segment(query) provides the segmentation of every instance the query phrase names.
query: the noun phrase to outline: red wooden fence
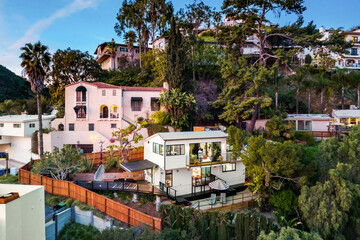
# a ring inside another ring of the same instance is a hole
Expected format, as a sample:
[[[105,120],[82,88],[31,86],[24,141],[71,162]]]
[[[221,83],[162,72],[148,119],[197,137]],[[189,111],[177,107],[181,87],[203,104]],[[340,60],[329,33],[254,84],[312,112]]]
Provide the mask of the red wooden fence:
[[[87,153],[82,156],[85,156],[88,160],[92,160],[94,165],[99,165],[101,161],[101,154],[103,163],[107,158],[108,155],[109,157],[109,152],[104,152],[102,153],[98,152],[96,153]],[[125,158],[128,162],[142,160],[144,159],[144,152],[143,148],[139,150],[133,149],[134,150],[130,150],[130,156]],[[117,152],[113,155],[115,156],[119,156],[120,154],[121,153]]]
[[[161,219],[151,216],[131,208],[106,197],[81,187],[71,182],[63,180],[59,180],[36,174],[30,174],[30,165],[26,163],[19,171],[18,176],[19,174],[18,182],[20,183],[34,185],[42,185],[45,187],[45,191],[51,194],[72,198],[78,200],[91,206],[124,223],[128,224],[128,226],[136,226],[140,224],[148,224],[152,230],[161,231]]]

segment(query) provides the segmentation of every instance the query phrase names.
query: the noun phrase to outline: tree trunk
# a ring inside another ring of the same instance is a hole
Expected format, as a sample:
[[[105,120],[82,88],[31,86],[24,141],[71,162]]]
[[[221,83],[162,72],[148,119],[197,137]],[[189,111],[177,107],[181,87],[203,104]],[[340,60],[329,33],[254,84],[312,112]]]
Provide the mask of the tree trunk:
[[[42,156],[43,154],[43,133],[42,120],[42,116],[41,99],[41,94],[39,93],[37,93],[37,109],[38,113],[39,129],[39,155]]]
[[[258,104],[254,106],[256,107],[255,108],[253,113],[252,116],[248,130],[248,132],[252,133],[254,130],[257,117],[257,116],[259,109],[260,105]]]
[[[275,90],[275,109],[277,113],[278,110],[278,87],[276,87]]]
[[[321,89],[321,97],[320,101],[321,107],[321,113],[323,113],[323,99],[324,91],[325,90]]]
[[[344,90],[345,88],[346,87],[342,86],[342,109],[345,109],[344,102],[344,98],[345,98],[344,94]]]
[[[309,89],[308,98],[308,114],[310,114],[311,110],[311,92]]]
[[[360,105],[360,86],[358,86],[357,91],[357,95],[358,99],[357,103],[358,101],[357,106],[359,109]]]
[[[296,95],[296,114],[300,113],[299,112],[299,86],[297,86]]]

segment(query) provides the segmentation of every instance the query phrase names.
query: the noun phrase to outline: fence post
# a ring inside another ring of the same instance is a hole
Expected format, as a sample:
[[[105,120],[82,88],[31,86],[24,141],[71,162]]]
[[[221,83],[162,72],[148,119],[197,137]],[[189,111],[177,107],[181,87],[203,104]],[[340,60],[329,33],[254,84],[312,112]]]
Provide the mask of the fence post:
[[[86,194],[85,199],[86,204],[88,204],[88,193],[87,195],[88,191],[89,190],[85,190],[85,194],[86,192],[85,196]]]
[[[155,232],[155,221],[153,217],[152,218],[153,229]]]
[[[128,208],[128,227],[130,227],[130,208]]]
[[[105,211],[103,212],[107,213],[107,198],[105,196]]]
[[[52,180],[52,189],[51,193],[53,194],[53,188],[54,190],[53,182],[53,178],[51,178]]]
[[[42,186],[43,184],[42,175],[40,175],[40,180]]]
[[[70,182],[68,182],[68,197],[70,197]]]

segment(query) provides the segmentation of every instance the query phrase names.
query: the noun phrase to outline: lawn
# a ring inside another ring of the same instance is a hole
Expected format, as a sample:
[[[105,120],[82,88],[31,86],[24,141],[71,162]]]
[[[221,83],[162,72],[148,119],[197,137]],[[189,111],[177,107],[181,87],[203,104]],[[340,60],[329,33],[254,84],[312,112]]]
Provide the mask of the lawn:
[[[5,175],[1,176],[0,177],[0,184],[18,184],[18,176],[14,176],[9,174],[6,178]]]

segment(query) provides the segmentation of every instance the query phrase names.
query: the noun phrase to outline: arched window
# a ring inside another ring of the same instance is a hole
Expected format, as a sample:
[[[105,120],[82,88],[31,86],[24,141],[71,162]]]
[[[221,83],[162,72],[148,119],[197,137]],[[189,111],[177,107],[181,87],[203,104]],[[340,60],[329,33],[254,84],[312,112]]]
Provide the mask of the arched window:
[[[119,109],[117,105],[112,105],[110,109],[110,118],[119,118]]]
[[[83,86],[80,86],[76,88],[76,102],[86,102],[86,93],[87,89]]]
[[[109,111],[107,106],[106,105],[102,105],[100,108],[100,118],[108,118],[109,116]]]
[[[58,126],[58,131],[64,131],[64,126],[61,122]]]

